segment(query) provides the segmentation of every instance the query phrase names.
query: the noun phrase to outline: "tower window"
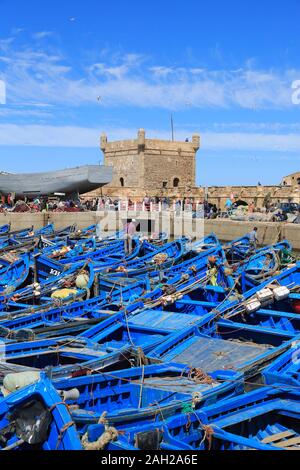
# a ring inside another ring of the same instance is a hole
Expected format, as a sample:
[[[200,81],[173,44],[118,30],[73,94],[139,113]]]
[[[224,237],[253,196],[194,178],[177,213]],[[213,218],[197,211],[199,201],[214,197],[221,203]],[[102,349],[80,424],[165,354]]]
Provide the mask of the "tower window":
[[[124,187],[124,179],[122,176],[120,179],[120,183],[121,187]]]
[[[163,181],[163,188],[166,188],[167,186],[167,181]]]
[[[174,177],[173,183],[173,187],[178,187],[179,183],[179,179],[176,177],[175,179]]]

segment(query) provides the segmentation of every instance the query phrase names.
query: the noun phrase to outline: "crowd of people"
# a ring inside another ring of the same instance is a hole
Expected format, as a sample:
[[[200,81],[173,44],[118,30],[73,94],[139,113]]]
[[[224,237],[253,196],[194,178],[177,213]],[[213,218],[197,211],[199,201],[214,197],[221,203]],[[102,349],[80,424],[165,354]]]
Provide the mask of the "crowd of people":
[[[16,199],[12,193],[5,196],[1,196],[0,203],[0,212],[69,212],[92,211],[99,211],[103,210],[108,211],[128,210],[147,211],[166,211],[171,210],[178,216],[184,211],[192,213],[193,217],[211,219],[232,217],[235,214],[239,212],[245,217],[250,219],[256,214],[267,214],[269,221],[279,222],[290,221],[287,212],[272,204],[267,201],[262,208],[257,208],[254,201],[248,204],[244,203],[240,206],[240,202],[231,197],[226,200],[224,209],[218,208],[216,204],[209,203],[207,200],[202,200],[190,197],[150,197],[146,195],[143,199],[133,201],[130,198],[126,200],[107,196],[92,198],[65,199],[41,197],[30,200],[26,198],[20,199]],[[295,212],[293,223],[300,223],[300,209]]]
[[[77,212],[89,210],[97,210],[98,200],[86,201],[79,198],[77,199],[64,199],[56,197],[54,198],[42,197],[31,199],[25,197],[16,199],[11,193],[6,196],[1,196],[0,205],[0,212],[71,212]]]

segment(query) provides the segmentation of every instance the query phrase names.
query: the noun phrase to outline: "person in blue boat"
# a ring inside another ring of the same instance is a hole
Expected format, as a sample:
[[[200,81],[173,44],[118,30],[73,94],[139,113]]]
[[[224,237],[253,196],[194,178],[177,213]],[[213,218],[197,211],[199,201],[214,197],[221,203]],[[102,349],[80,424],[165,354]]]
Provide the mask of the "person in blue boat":
[[[257,234],[257,227],[254,227],[252,231],[251,231],[249,235],[250,243],[250,247],[254,250],[256,250],[258,241]]]

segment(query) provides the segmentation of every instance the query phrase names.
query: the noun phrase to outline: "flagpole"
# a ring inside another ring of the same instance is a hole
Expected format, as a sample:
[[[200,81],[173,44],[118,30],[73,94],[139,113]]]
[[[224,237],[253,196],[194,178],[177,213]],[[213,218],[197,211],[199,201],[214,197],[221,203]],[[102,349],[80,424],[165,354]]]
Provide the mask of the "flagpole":
[[[171,129],[172,141],[174,141],[174,132],[173,119],[173,115],[171,112]]]

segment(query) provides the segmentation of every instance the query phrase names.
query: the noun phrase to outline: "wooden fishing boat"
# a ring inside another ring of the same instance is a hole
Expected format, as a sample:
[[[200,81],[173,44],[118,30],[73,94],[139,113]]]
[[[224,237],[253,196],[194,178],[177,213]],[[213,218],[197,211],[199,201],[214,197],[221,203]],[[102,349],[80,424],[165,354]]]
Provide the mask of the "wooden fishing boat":
[[[187,251],[190,251],[198,253],[209,250],[209,249],[219,247],[220,243],[217,237],[213,232],[209,235],[204,237],[203,238],[192,243],[187,243],[186,248]]]
[[[76,422],[76,448],[103,448],[103,436],[109,427],[114,430],[112,439],[106,440],[107,449],[153,450],[258,449],[289,448],[298,447],[297,416],[293,411],[299,396],[289,388],[299,386],[298,345],[300,341],[300,319],[297,309],[300,304],[300,263],[281,255],[292,251],[287,240],[254,251],[248,235],[223,247],[213,233],[194,243],[185,237],[166,244],[161,233],[152,244],[139,233],[134,240],[132,253],[125,255],[122,231],[97,239],[95,225],[77,231],[73,225],[57,231],[50,224],[38,231],[28,230],[0,234],[0,295],[0,337],[5,359],[0,365],[0,382],[5,388],[7,374],[23,372],[42,376],[35,384],[46,384],[45,388],[52,387],[71,412],[67,418]],[[28,449],[28,442],[18,443],[18,433],[7,434],[5,424],[2,448]],[[53,440],[42,439],[36,448],[53,448]],[[26,386],[0,400],[0,442],[1,438],[1,401],[27,390]],[[16,403],[12,413],[23,411],[23,406]],[[269,388],[256,389],[263,381]],[[286,402],[290,405],[291,414],[286,413]],[[32,400],[32,391],[25,394]]]
[[[21,303],[21,300],[7,298],[5,304],[0,304],[2,308],[0,315],[1,321],[5,328],[13,329],[42,327],[45,323],[50,322],[50,325],[60,321],[63,323],[74,318],[80,318],[85,315],[88,318],[97,318],[102,315],[103,310],[108,310],[107,316],[110,311],[118,311],[125,307],[129,312],[131,308],[131,302],[135,306],[137,299],[146,294],[149,288],[148,284],[145,280],[141,280],[128,282],[121,279],[114,281],[104,278],[100,278],[98,295],[83,301],[77,299],[88,293],[86,291],[65,299],[60,299],[59,304],[48,297],[43,297],[42,303],[31,304],[30,299],[36,299],[32,287],[27,287],[22,293],[26,294],[28,303]]]
[[[45,375],[41,375],[40,380],[6,396],[0,399],[0,450],[78,450],[82,449],[80,440],[73,421],[66,406],[51,382]]]
[[[85,254],[82,245],[80,245],[75,248],[63,258],[59,261],[63,264],[77,263],[89,259],[94,261],[101,265],[109,266],[115,262],[116,264],[123,261],[123,259],[131,259],[138,255],[140,250],[140,245],[137,240],[133,240],[133,249],[131,254],[126,255],[124,248],[124,242],[120,241],[99,247],[95,246],[94,249],[88,249]],[[77,253],[75,252],[77,247]],[[79,252],[82,251],[82,254]]]
[[[56,366],[61,372],[65,365],[75,364],[80,370],[83,364],[89,364],[90,361],[98,361],[100,364],[99,369],[103,364],[107,365],[111,358],[111,363],[117,363],[117,359],[121,352],[117,351],[109,357],[109,354],[103,350],[101,351],[96,343],[86,339],[67,336],[57,338],[52,338],[28,340],[28,339],[17,342],[7,340],[5,346],[5,363],[28,367],[40,370],[51,367],[55,370]]]
[[[299,420],[300,416],[299,405],[299,392],[292,389],[286,390],[270,390],[269,386],[262,389],[225,400],[192,413],[187,412],[167,419],[159,426],[155,423],[149,423],[138,428],[131,428],[120,433],[117,441],[110,444],[109,450],[117,449],[140,450],[221,450],[300,450]]]
[[[48,236],[54,234],[54,226],[55,225],[51,224],[46,225],[46,226],[36,230],[35,231],[31,230],[26,230],[22,232],[16,233],[13,236],[13,238],[21,242],[25,242],[38,237],[42,235]]]
[[[282,242],[257,250],[256,254],[252,256],[246,261],[240,264],[234,271],[235,277],[240,276],[242,277],[241,283],[243,291],[247,290],[256,285],[277,274],[281,269],[281,252],[285,250],[290,253],[291,251],[291,245],[286,241],[282,241]]]
[[[218,320],[218,327],[223,326],[230,327],[230,325],[234,328],[238,325],[245,325],[249,326],[260,327],[262,332],[267,330],[280,332],[291,335],[291,337],[300,334],[300,319],[299,315],[270,308],[261,308],[253,312],[241,312],[231,313],[224,316],[224,319]]]
[[[163,245],[162,247],[157,247],[155,251],[148,252],[143,256],[130,260],[126,260],[125,264],[120,263],[113,269],[111,267],[109,271],[111,276],[124,277],[134,277],[146,275],[157,276],[159,272],[164,270],[177,263],[182,259],[184,252],[184,241],[180,240]]]
[[[79,364],[67,365],[62,366],[59,362],[60,367],[54,367],[52,371],[53,377],[72,377],[73,374],[79,373],[82,368],[87,370],[98,371],[113,367],[127,366],[137,361],[146,354],[151,352],[156,346],[163,343],[168,338],[173,336],[182,326],[193,323],[203,323],[203,319],[199,317],[195,318],[191,316],[185,315],[177,316],[177,322],[173,321],[172,327],[169,325],[171,316],[169,314],[169,319],[165,315],[165,321],[160,325],[149,327],[149,322],[150,314],[147,322],[144,315],[144,322],[139,319],[139,324],[131,321],[130,313],[127,319],[127,314],[121,313],[116,313],[105,320],[97,323],[82,333],[73,338],[73,341],[76,345],[76,340],[81,341],[85,344],[93,344],[92,348],[85,347],[73,353],[74,363],[76,358],[80,359]],[[64,359],[67,355],[70,362],[70,352],[66,352],[66,348],[63,346],[62,353]],[[32,358],[30,364],[21,362],[22,365],[36,367],[36,363],[32,364]],[[57,355],[57,359],[61,361],[62,356]],[[65,337],[60,339],[65,342]],[[74,347],[70,348],[73,352]],[[17,363],[20,364],[20,358]]]
[[[17,247],[21,243],[8,236],[5,236],[0,238],[0,252],[7,251],[8,248],[11,247],[12,249]],[[1,257],[1,253],[0,255]]]
[[[2,267],[0,270],[0,298],[9,294],[13,292],[25,282],[29,274],[29,258],[28,254],[23,256],[12,264],[8,266]]]
[[[10,228],[11,228],[10,224],[7,224],[0,226],[0,234],[1,236],[5,234],[8,234],[10,232]]]
[[[127,369],[119,371],[103,372],[99,374],[68,379],[60,379],[54,382],[55,388],[61,391],[77,390],[78,397],[66,401],[71,410],[72,418],[75,422],[78,429],[88,424],[97,424],[104,411],[109,425],[123,429],[129,426],[140,426],[142,422],[164,420],[168,417],[179,414],[185,409],[196,410],[210,404],[216,403],[220,399],[228,398],[243,392],[243,383],[242,376],[231,371],[214,371],[210,377],[199,370],[189,368],[185,365],[168,363],[167,364],[151,365]]]
[[[300,347],[299,336],[288,350],[276,359],[262,371],[262,375],[264,379],[265,384],[270,385],[279,384],[290,387],[294,387],[299,390],[300,380]]]
[[[169,239],[169,234],[166,232],[159,232],[156,236],[156,234],[150,236],[149,241],[153,244],[159,246],[163,245],[167,243]]]
[[[108,318],[104,321],[93,326],[77,337],[83,338],[99,344],[104,351],[115,351],[123,349],[134,350],[141,348],[145,353],[150,351],[156,346],[161,343],[174,332],[174,329],[178,330],[178,326],[174,325],[173,328],[167,327],[163,325],[160,328],[149,326],[135,324],[131,322],[131,317],[127,318],[126,314],[119,313]],[[182,322],[190,321],[189,320],[186,315]]]
[[[240,313],[250,311],[256,311],[262,307],[287,312],[293,312],[293,300],[298,297],[300,290],[300,264],[298,261],[289,268],[286,268],[280,271],[280,273],[264,281],[260,285],[244,290],[242,298],[238,295],[229,297],[220,304],[217,309],[219,316],[224,316],[239,311]]]
[[[273,330],[267,330],[263,331],[259,328],[248,325],[240,325],[233,322],[229,325],[216,322],[209,320],[205,326],[189,328],[169,338],[151,352],[151,358],[165,362],[170,361],[183,363],[187,363],[191,366],[201,369],[208,373],[212,370],[217,369],[230,369],[243,372],[247,378],[257,375],[261,369],[269,363],[276,357],[287,350],[295,337],[288,333],[284,333]]]
[[[75,265],[56,276],[48,279],[43,282],[34,282],[24,287],[14,290],[11,288],[8,293],[7,287],[0,297],[2,311],[8,312],[10,307],[14,310],[19,309],[27,309],[32,303],[34,312],[34,306],[48,305],[61,304],[90,295],[90,292],[95,280],[93,266],[89,263],[83,267]],[[28,276],[29,264],[28,255],[24,262],[26,267],[21,264],[22,258],[15,263],[23,269],[23,277]],[[14,279],[13,271],[9,278]],[[22,278],[20,275],[17,282],[21,282]]]
[[[236,239],[228,243],[223,245],[224,252],[226,253],[227,260],[231,263],[238,261],[243,260],[253,254],[253,249],[250,242],[250,235],[248,234],[244,236]]]

